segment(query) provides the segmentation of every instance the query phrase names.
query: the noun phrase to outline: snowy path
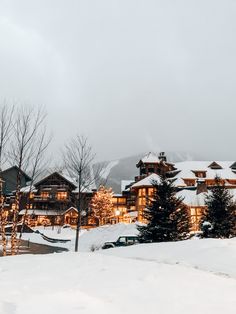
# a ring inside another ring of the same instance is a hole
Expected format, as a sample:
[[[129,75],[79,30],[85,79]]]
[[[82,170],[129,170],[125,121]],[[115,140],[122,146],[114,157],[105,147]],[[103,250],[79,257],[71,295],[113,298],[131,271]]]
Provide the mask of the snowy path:
[[[177,264],[169,265],[146,260],[140,260],[96,253],[64,253],[40,256],[24,256],[1,258],[0,263],[0,272],[1,276],[0,287],[0,314],[58,314],[99,313],[104,314],[108,313],[137,314],[147,312],[151,314],[179,314],[220,313],[235,314],[236,302],[236,279],[227,278]]]

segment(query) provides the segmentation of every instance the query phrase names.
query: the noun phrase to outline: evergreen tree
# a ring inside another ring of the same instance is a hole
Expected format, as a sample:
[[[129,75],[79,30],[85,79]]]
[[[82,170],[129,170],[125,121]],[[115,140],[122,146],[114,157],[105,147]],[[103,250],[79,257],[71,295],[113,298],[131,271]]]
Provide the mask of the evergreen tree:
[[[112,200],[113,196],[113,193],[111,188],[107,189],[103,186],[101,186],[97,192],[96,192],[91,201],[92,215],[92,216],[98,220],[100,226],[108,222],[110,218],[114,217],[114,209]]]
[[[144,218],[148,221],[147,225],[143,226],[137,226],[140,233],[139,238],[140,236],[141,241],[162,242],[165,241],[174,241],[178,240],[185,239],[189,231],[190,223],[188,210],[183,203],[183,199],[179,197],[176,197],[176,190],[174,185],[172,181],[162,174],[160,177],[160,182],[153,182],[154,192],[153,198],[150,201],[150,206],[148,206],[144,212]]]
[[[223,238],[227,238],[235,234],[236,222],[235,209],[236,207],[232,200],[233,197],[230,192],[225,186],[222,180],[218,176],[215,179],[215,184],[209,193],[206,197],[205,201],[207,209],[202,219],[201,224],[201,228],[203,232],[203,236],[206,237]],[[210,225],[210,228],[206,227]]]

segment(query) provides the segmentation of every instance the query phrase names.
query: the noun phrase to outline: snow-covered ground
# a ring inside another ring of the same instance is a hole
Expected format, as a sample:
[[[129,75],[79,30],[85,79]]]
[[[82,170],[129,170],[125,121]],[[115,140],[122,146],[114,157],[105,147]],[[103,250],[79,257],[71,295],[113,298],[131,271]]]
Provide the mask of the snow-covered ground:
[[[0,314],[63,314],[67,313],[74,314],[82,313],[115,314],[137,314],[141,313],[158,314],[216,314],[220,313],[235,314],[236,302],[236,239],[224,240],[191,240],[174,243],[144,244],[123,248],[116,248],[108,250],[100,250],[93,253],[89,252],[90,246],[108,240],[114,240],[121,234],[132,234],[136,232],[135,226],[123,225],[104,227],[82,233],[80,240],[80,249],[88,252],[73,253],[73,252],[45,255],[23,255],[15,257],[0,258]]]
[[[113,241],[117,240],[119,236],[124,235],[137,235],[137,231],[136,224],[127,224],[121,223],[119,224],[111,225],[107,225],[93,229],[87,230],[81,230],[80,235],[79,246],[79,250],[85,252],[89,252],[93,249],[100,249],[104,242],[109,241]],[[43,239],[41,235],[36,233],[31,234],[27,233],[23,234],[23,239],[28,240],[35,243],[43,244],[66,248],[71,251],[73,251],[75,246],[75,235],[76,231],[74,229],[68,228],[50,227],[37,227],[34,229],[39,231],[48,237],[55,239],[70,240],[70,242],[64,243],[51,243]]]

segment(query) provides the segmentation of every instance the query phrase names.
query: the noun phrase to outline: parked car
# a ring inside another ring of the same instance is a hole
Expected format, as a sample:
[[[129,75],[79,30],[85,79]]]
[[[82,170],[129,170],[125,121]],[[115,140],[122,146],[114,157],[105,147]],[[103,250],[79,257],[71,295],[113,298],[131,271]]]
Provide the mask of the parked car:
[[[114,242],[105,242],[102,247],[102,249],[107,249],[117,247],[127,246],[136,244],[140,243],[139,238],[136,236],[121,236]]]

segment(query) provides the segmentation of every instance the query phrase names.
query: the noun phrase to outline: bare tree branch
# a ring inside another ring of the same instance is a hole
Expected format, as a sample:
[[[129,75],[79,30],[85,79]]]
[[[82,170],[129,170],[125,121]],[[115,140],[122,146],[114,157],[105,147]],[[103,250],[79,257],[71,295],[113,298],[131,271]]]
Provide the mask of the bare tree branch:
[[[12,133],[12,119],[14,111],[14,106],[10,106],[5,103],[0,107],[0,231],[1,235],[3,252],[3,256],[6,256],[7,252],[6,250],[7,240],[6,236],[5,229],[7,218],[6,211],[5,213],[4,205],[5,201],[3,193],[3,188],[2,173],[1,175],[3,165],[6,160],[6,146],[9,140]]]
[[[11,254],[14,255],[16,254],[17,240],[17,225],[19,209],[20,199],[20,192],[22,172],[27,170],[30,164],[35,164],[31,161],[37,156],[37,149],[35,145],[40,131],[42,127],[46,117],[46,113],[42,107],[34,108],[36,107],[28,107],[24,106],[19,108],[15,114],[15,122],[13,125],[13,139],[10,152],[11,159],[15,162],[14,163],[18,168],[16,187],[15,200],[15,208],[13,214],[13,221],[11,239]]]
[[[99,175],[99,172],[93,173],[93,165],[95,158],[95,154],[94,154],[91,146],[88,141],[87,137],[80,135],[76,135],[76,137],[71,140],[65,147],[64,154],[64,163],[67,170],[70,176],[76,179],[78,185],[78,189],[77,207],[79,211],[79,216],[77,224],[76,234],[75,251],[77,252],[78,250],[79,232],[81,224],[81,217],[82,207],[81,209],[82,201],[82,196],[83,192],[87,191],[92,189]]]
[[[30,200],[31,192],[32,194],[34,188],[34,184],[37,180],[40,175],[44,170],[46,166],[47,161],[45,161],[45,154],[48,147],[50,143],[52,138],[47,136],[46,128],[44,126],[44,128],[38,136],[37,141],[34,142],[34,145],[32,145],[31,153],[33,154],[30,160],[31,160],[32,165],[29,166],[33,167],[31,169],[31,176],[30,174],[31,180],[30,185],[27,193],[26,202],[26,206],[22,221],[21,231],[19,237],[19,241],[22,237],[23,229],[25,224],[28,213],[28,210],[30,206]],[[19,244],[18,246],[18,252],[19,250]]]

